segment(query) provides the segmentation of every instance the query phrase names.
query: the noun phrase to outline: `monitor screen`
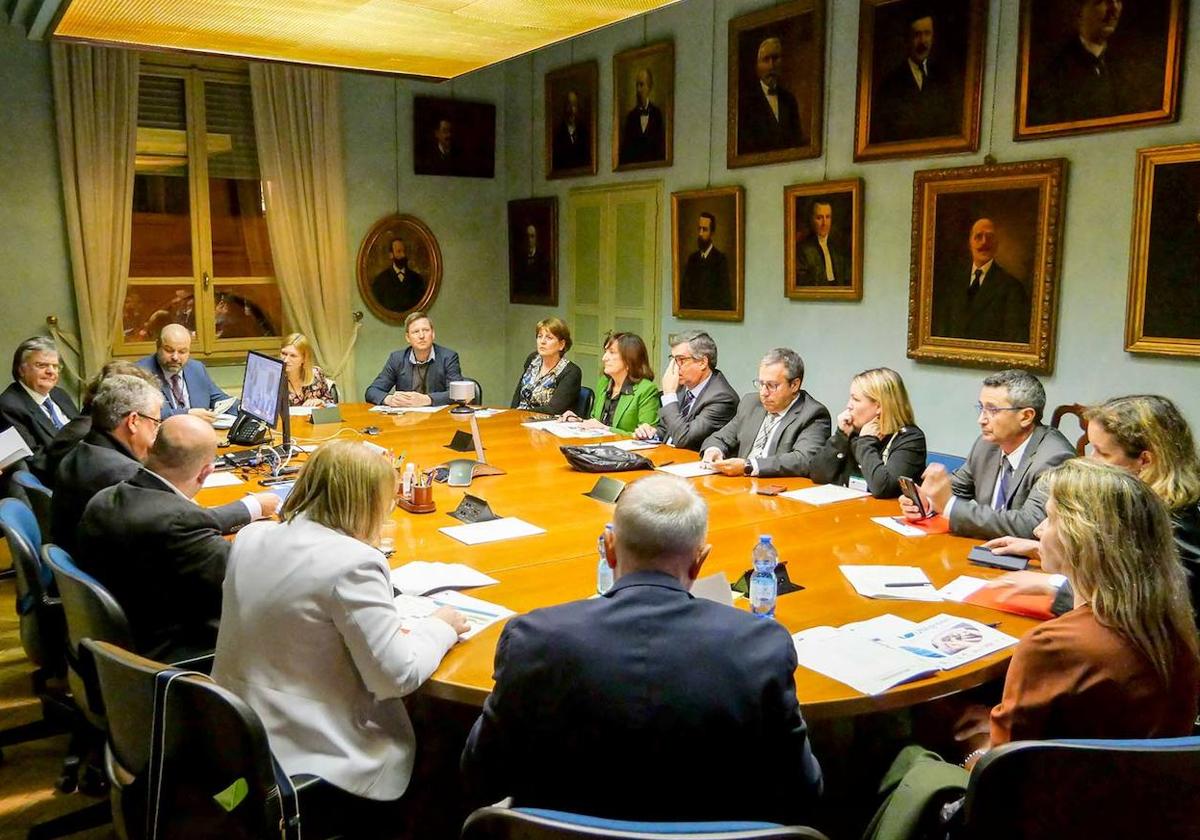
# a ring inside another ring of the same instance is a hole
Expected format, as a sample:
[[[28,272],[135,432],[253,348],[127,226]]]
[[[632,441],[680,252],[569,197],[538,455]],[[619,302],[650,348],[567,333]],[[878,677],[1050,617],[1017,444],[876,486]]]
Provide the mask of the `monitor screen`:
[[[251,350],[247,356],[241,399],[241,410],[273,427],[277,423],[280,398],[281,380],[284,375],[284,363],[280,358],[268,356]]]

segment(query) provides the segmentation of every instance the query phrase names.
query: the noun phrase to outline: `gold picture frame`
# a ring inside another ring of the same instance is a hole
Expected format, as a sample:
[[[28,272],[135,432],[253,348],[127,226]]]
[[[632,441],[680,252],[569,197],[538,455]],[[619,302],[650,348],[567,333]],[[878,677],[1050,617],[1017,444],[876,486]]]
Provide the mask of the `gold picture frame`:
[[[673,316],[683,319],[731,321],[742,321],[744,316],[744,190],[740,185],[673,193],[671,206],[672,248]],[[702,249],[700,229],[708,223],[709,247]]]
[[[861,300],[863,291],[862,256],[863,229],[862,216],[863,181],[859,178],[792,185],[784,187],[785,248],[784,292],[787,298],[810,300]],[[820,241],[822,227],[827,241]]]
[[[374,315],[386,323],[402,326],[407,313],[417,310],[428,312],[439,293],[443,270],[442,258],[437,240],[429,227],[417,217],[404,214],[389,214],[374,223],[361,242],[356,262],[358,289],[363,300]],[[405,274],[403,280],[393,266],[397,240],[404,244]]]
[[[674,96],[675,80],[675,51],[673,41],[664,41],[617,53],[613,60],[613,85],[612,164],[614,172],[671,166],[673,161]],[[643,108],[638,98],[644,90],[648,95]]]
[[[597,174],[598,150],[598,63],[593,60],[560,68],[546,73],[544,86],[545,106],[545,136],[544,151],[546,179],[554,179]]]

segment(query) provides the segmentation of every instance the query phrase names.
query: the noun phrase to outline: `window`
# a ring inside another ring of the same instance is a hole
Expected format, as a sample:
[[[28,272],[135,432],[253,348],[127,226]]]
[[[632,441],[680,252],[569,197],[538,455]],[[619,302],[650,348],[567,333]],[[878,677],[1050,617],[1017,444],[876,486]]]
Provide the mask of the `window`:
[[[192,353],[202,358],[241,357],[249,349],[278,349],[283,332],[281,296],[275,279],[265,217],[265,203],[259,171],[248,77],[244,70],[204,69],[144,63],[140,77],[128,286],[123,306],[122,329],[113,352],[119,355],[148,354],[162,325],[174,322],[186,325],[193,333]]]

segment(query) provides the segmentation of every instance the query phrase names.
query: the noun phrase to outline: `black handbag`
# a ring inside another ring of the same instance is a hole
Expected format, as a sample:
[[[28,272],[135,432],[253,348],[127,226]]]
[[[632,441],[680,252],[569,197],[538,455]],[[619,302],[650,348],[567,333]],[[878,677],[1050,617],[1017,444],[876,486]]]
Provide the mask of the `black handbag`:
[[[582,472],[597,473],[639,470],[654,470],[654,464],[644,456],[609,445],[577,446],[566,445],[560,446],[560,450],[572,468]]]

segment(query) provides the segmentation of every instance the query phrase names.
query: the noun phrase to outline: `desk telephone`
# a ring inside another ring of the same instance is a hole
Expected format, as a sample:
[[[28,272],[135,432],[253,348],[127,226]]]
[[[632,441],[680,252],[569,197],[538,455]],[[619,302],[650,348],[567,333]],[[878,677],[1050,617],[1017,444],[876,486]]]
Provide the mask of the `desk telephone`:
[[[265,423],[243,412],[239,412],[238,416],[228,433],[228,439],[231,444],[243,446],[254,446],[262,444],[267,436],[268,428]]]

